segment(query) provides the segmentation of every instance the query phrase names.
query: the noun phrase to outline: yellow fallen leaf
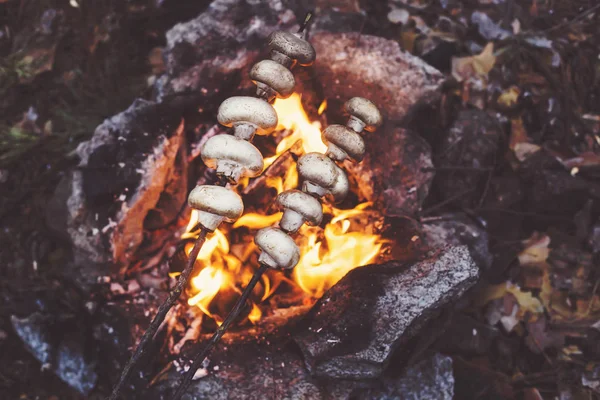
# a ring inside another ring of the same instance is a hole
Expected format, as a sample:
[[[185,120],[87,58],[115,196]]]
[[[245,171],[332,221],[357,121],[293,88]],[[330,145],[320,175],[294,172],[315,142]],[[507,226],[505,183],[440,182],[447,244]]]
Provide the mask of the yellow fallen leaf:
[[[539,266],[540,263],[544,263],[547,259],[550,251],[549,246],[551,240],[549,236],[540,234],[536,232],[534,232],[531,237],[524,241],[525,248],[518,256],[519,262],[521,266]]]
[[[476,76],[487,78],[488,74],[494,66],[496,61],[496,58],[494,54],[494,44],[489,42],[480,54],[474,56],[459,58],[452,58],[452,74],[455,79],[460,82]]]

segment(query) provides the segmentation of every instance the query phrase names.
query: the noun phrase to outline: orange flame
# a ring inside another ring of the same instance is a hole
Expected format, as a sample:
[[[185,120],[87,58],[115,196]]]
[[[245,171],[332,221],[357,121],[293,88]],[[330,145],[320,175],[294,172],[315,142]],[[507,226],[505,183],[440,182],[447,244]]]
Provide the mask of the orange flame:
[[[375,226],[381,223],[382,215],[367,209],[371,204],[363,203],[350,210],[342,210],[324,205],[324,214],[329,216],[330,221],[324,228],[303,226],[297,238],[301,251],[301,258],[292,275],[292,282],[312,298],[318,298],[352,269],[373,262],[380,253],[385,242],[375,231]],[[250,238],[242,239],[232,247],[243,247],[246,254],[231,250],[227,235],[221,230],[216,230],[206,241],[197,261],[201,268],[191,281],[188,304],[197,308],[220,323],[223,316],[215,315],[213,302],[227,289],[233,293],[238,293],[249,280],[255,267],[248,265],[249,254],[256,248]],[[293,94],[289,99],[276,99],[274,105],[279,117],[279,130],[288,130],[292,132],[278,143],[275,156],[265,160],[265,165],[269,165],[296,142],[301,139],[304,152],[326,152],[326,147],[321,140],[320,122],[310,122],[302,106],[300,95]],[[264,216],[256,213],[246,213],[231,226],[232,232],[240,228],[255,230],[274,225],[280,220],[282,212]],[[279,286],[277,282],[271,282],[265,274],[262,283],[262,295],[253,297],[251,310],[247,317],[253,324],[262,318],[262,312],[258,304],[268,298]],[[298,177],[295,165],[288,169],[284,177],[267,177],[266,184],[280,192],[298,187]],[[193,211],[183,238],[194,238],[199,232],[192,232],[197,223],[198,213]],[[319,108],[319,113],[323,113],[328,104],[324,101]],[[191,250],[190,244],[186,249],[188,255]],[[228,236],[238,238],[242,235]]]

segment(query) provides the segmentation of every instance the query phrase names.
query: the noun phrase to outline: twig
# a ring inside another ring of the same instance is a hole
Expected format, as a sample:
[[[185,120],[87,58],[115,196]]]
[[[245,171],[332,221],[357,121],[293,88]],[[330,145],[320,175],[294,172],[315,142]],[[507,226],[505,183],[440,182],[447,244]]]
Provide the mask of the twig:
[[[210,351],[218,342],[231,324],[238,316],[255,286],[261,278],[261,277],[268,267],[262,263],[259,268],[254,274],[252,278],[244,290],[231,311],[222,324],[216,331],[208,342],[195,357],[191,366],[182,379],[176,392],[172,399],[173,400],[179,400],[182,396],[189,386],[197,370]]]
[[[156,315],[143,335],[139,344],[130,359],[125,366],[117,383],[108,399],[111,400],[116,400],[126,381],[131,370],[145,353],[149,344],[164,320],[167,314],[179,298],[189,280],[193,270],[196,259],[205,241],[208,231],[203,228],[200,232],[189,255],[186,267],[180,275],[174,288],[170,293],[166,301],[160,306]]]

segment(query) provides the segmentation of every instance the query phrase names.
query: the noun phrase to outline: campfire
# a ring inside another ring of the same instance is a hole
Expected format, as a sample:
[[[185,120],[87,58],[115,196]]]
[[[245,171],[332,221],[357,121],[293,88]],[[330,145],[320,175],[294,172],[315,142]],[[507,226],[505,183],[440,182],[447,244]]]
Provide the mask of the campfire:
[[[316,227],[303,226],[300,231],[301,259],[291,274],[271,273],[265,274],[251,296],[249,312],[245,318],[252,323],[257,323],[265,313],[270,313],[278,306],[310,305],[351,270],[373,262],[377,259],[386,243],[379,232],[383,222],[383,216],[368,203],[363,202],[350,209],[340,209],[330,206],[324,206],[324,223]],[[257,230],[271,225],[281,219],[282,213],[262,214],[254,212],[247,212],[231,226],[222,226],[209,235],[197,258],[194,274],[188,292],[187,304],[198,309],[201,315],[209,317],[219,325],[225,317],[258,266],[255,255],[256,249],[252,239]],[[301,146],[303,152],[324,152],[326,148],[321,139],[321,124],[317,121],[310,121],[303,107],[300,94],[294,94],[286,99],[277,99],[273,105],[279,115],[278,135],[280,139],[274,156],[264,159],[267,168],[295,145]],[[266,185],[276,190],[276,194],[297,186],[298,182],[295,161],[291,161],[284,176],[266,180]],[[192,209],[188,225],[181,239],[191,239],[197,236],[198,211]],[[240,192],[249,186],[247,180],[237,187]],[[322,102],[318,113],[325,112],[326,102]],[[187,244],[186,254],[190,253],[193,245]]]

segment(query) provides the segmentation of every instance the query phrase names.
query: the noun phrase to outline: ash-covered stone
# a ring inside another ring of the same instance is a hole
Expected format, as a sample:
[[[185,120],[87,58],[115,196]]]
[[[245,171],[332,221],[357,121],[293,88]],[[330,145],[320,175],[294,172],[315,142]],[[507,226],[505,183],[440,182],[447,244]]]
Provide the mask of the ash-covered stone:
[[[401,376],[397,378],[388,378],[384,379],[384,389],[370,390],[356,395],[352,398],[359,400],[419,400],[423,399],[452,400],[454,396],[454,381],[452,359],[439,353],[426,356],[414,365],[407,368]]]
[[[98,378],[95,369],[96,365],[95,354],[86,344],[87,339],[84,332],[71,321],[58,321],[55,316],[35,312],[26,318],[11,317],[11,322],[15,331],[24,343],[27,350],[42,364],[42,368],[50,370],[62,380],[82,394],[87,396],[94,387]]]
[[[429,192],[434,176],[430,145],[423,138],[407,130],[399,128],[384,127],[374,134],[378,136],[368,142],[366,155],[361,163],[345,162],[345,168],[359,196],[369,201],[375,202],[377,206],[382,208],[387,216],[414,215],[420,211],[422,204]]]
[[[48,213],[49,224],[69,236],[75,249],[76,263],[101,263],[113,265],[113,271],[128,266],[144,238],[144,232],[167,225],[175,219],[181,210],[187,195],[187,162],[183,152],[184,148],[183,124],[179,114],[167,106],[137,99],[127,110],[104,121],[96,130],[91,140],[83,143],[78,147],[77,152],[81,160],[79,165],[59,186]],[[166,238],[153,234],[153,241],[162,242]]]
[[[209,362],[200,369],[183,399],[190,400],[217,399],[267,400],[296,399],[327,400],[331,399],[348,400],[376,399],[383,400],[411,400],[432,398],[451,399],[453,390],[452,362],[450,358],[437,354],[427,356],[413,365],[408,367],[399,375],[394,371],[383,379],[355,380],[325,380],[314,377],[306,370],[300,354],[283,334],[275,337],[255,339],[250,338],[244,342],[236,342],[226,346],[222,344],[215,349],[209,357]],[[173,366],[157,386],[137,397],[146,400],[161,400],[170,399],[183,373]]]
[[[293,350],[291,346],[280,340],[275,343],[257,337],[253,337],[246,341],[240,341],[227,346],[220,345],[209,355],[209,363],[197,373],[198,379],[194,380],[186,394],[188,400],[215,399],[304,399],[323,399],[320,389],[305,368],[301,356]],[[147,400],[170,399],[183,373],[172,367],[167,376],[160,385],[143,397]]]
[[[453,199],[452,203],[468,208],[477,206],[487,180],[490,176],[490,169],[494,167],[496,154],[502,135],[502,130],[497,120],[484,111],[478,110],[466,110],[460,112],[456,120],[443,139],[435,164],[438,169],[436,176],[436,185],[444,199]]]
[[[423,229],[428,245],[434,249],[439,249],[449,245],[466,245],[469,249],[473,258],[481,269],[487,269],[491,266],[493,259],[488,247],[488,236],[486,230],[479,226],[464,213],[448,213],[431,220],[423,223]]]
[[[167,43],[165,53],[166,74],[157,82],[158,98],[177,93],[188,92],[200,95],[206,100],[214,99],[227,86],[235,88],[244,77],[251,86],[250,81],[242,71],[246,72],[261,54],[268,54],[266,39],[274,30],[288,30],[297,25],[293,11],[285,7],[281,0],[253,1],[227,0],[217,0],[212,2],[205,12],[188,22],[177,24],[167,32]]]
[[[400,348],[419,333],[421,328],[436,315],[444,305],[456,300],[477,281],[479,271],[466,246],[447,248],[428,259],[406,266],[393,262],[375,266],[369,266],[353,270],[323,296],[308,314],[305,327],[293,336],[304,355],[307,366],[313,374],[319,377],[361,379],[377,377],[381,375],[395,350]]]
[[[369,98],[381,109],[384,115],[393,120],[402,120],[418,105],[430,102],[439,96],[439,88],[443,80],[443,75],[420,59],[401,50],[398,42],[378,37],[353,33],[316,33],[310,40],[318,54],[314,68],[328,100],[340,102],[339,106],[351,97],[358,96]],[[330,103],[331,109],[341,109],[337,104]]]

